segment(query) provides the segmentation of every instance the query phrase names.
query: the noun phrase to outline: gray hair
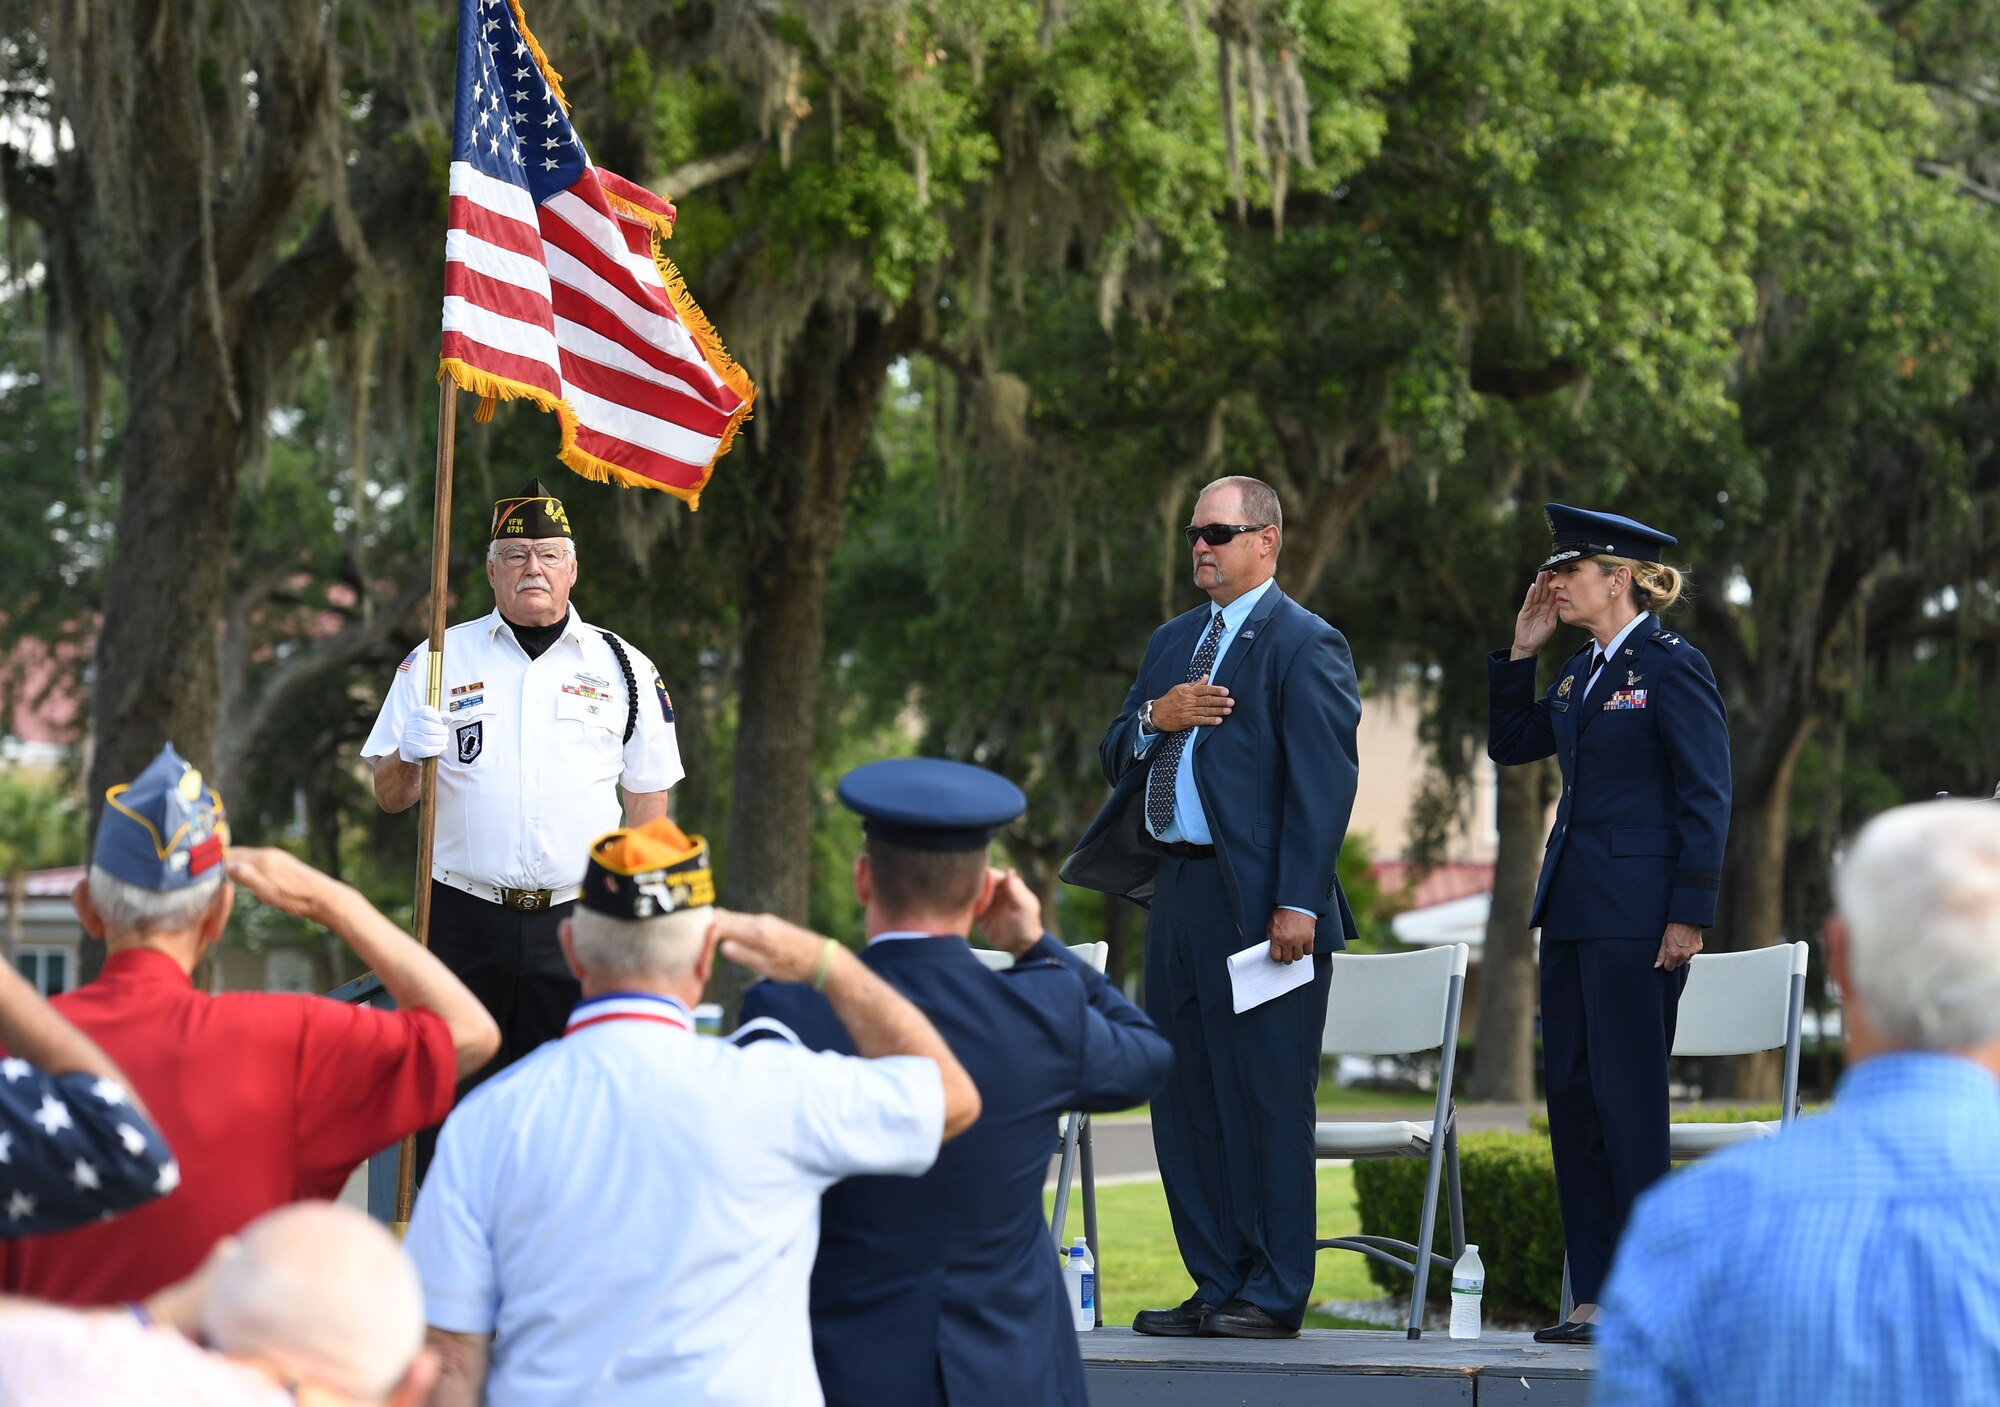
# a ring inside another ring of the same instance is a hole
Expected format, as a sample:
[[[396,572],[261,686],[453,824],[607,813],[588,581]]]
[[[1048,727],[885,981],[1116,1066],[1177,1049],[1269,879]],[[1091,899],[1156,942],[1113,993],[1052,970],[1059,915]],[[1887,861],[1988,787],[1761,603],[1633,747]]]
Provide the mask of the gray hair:
[[[1201,496],[1220,489],[1235,487],[1241,492],[1241,510],[1245,516],[1245,521],[1274,526],[1282,535],[1283,520],[1282,509],[1277,491],[1264,481],[1250,476],[1234,475],[1216,479],[1202,489]]]
[[[1989,801],[1945,801],[1902,806],[1878,816],[1863,829],[1835,876],[1835,900],[1849,932],[1850,979],[1871,1023],[1896,1047],[1937,1051],[1963,1050],[1983,1044],[2000,1034],[2000,807]]]
[[[90,898],[110,933],[121,935],[183,932],[197,926],[222,886],[223,872],[219,870],[183,889],[161,892],[115,878],[95,863],[89,869]]]
[[[623,920],[579,906],[571,913],[572,937],[577,962],[595,976],[626,975],[672,980],[687,976],[692,970],[713,919],[713,907],[705,905],[643,919]]]
[[[261,1358],[363,1402],[382,1402],[402,1383],[425,1343],[425,1315],[419,1279],[409,1257],[387,1229],[358,1210],[321,1201],[283,1207],[256,1220],[243,1232],[239,1251],[221,1264],[199,1314],[204,1339],[222,1354]]]

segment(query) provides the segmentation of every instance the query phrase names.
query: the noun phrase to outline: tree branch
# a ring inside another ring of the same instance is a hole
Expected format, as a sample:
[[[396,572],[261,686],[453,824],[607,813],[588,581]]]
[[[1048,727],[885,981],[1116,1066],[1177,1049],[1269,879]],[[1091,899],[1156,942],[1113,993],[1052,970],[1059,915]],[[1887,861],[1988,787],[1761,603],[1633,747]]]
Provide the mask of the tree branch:
[[[1920,160],[1914,163],[1915,169],[1922,173],[1936,177],[1953,179],[1958,183],[1961,193],[2000,208],[2000,190],[1982,183],[1957,168],[1942,162]]]
[[[708,186],[746,172],[755,167],[767,150],[766,142],[755,141],[728,151],[686,162],[655,177],[650,184],[668,199],[676,201]]]

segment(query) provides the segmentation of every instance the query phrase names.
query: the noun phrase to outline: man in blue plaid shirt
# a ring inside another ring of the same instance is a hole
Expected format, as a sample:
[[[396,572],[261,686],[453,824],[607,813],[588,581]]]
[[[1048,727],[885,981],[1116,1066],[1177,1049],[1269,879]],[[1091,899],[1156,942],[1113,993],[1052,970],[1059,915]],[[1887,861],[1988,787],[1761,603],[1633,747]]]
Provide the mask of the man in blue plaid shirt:
[[[1740,1147],[1662,1181],[1640,1201],[1620,1247],[1604,1300],[1596,1400],[1600,1404],[1926,1404],[2000,1403],[2000,808],[1989,802],[1936,802],[1891,810],[1864,828],[1836,877],[1836,913],[1826,928],[1831,971],[1841,990],[1850,1061],[1832,1109],[1773,1140]]]

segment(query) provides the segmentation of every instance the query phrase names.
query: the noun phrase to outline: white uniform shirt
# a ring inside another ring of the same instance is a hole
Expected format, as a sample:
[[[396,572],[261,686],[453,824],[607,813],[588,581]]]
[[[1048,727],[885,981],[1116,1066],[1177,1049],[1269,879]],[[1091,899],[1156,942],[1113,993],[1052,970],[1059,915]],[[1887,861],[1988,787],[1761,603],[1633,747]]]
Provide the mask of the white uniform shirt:
[[[627,643],[637,694],[637,723],[629,744],[623,741],[630,706],[626,679],[609,644],[572,609],[563,633],[537,660],[529,658],[498,611],[446,631],[442,703],[448,726],[447,750],[438,758],[438,805],[432,871],[503,888],[556,890],[581,883],[590,843],[622,821],[618,786],[636,794],[667,790],[684,776],[666,691],[651,660]],[[425,701],[425,641],[401,665],[361,755],[370,760],[396,753],[408,715]]]
[[[25,1306],[0,1315],[0,1402],[9,1407],[113,1407],[142,1402],[152,1407],[294,1407],[294,1399],[271,1378],[253,1368],[204,1349],[169,1327],[143,1327],[126,1311],[80,1311],[50,1306]]]
[[[606,995],[578,1005],[565,1038],[550,1042],[473,1092],[445,1124],[407,1235],[423,1283],[428,1323],[442,1331],[495,1335],[484,1401],[489,1407],[700,1403],[712,1407],[817,1407],[823,1401],[811,1348],[807,1294],[818,1241],[820,1194],[832,1183],[857,1174],[921,1175],[936,1160],[943,1124],[943,1087],[936,1064],[923,1058],[856,1059],[768,1041],[746,1048],[690,1032],[691,1020],[678,1001],[641,995]]]

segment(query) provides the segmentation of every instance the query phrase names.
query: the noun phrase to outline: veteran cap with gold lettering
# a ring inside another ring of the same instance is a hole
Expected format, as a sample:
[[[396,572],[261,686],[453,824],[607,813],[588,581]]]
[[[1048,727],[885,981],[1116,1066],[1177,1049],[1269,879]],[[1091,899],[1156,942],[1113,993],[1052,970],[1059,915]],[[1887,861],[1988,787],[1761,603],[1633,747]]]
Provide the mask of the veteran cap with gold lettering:
[[[495,503],[490,537],[494,541],[555,538],[573,538],[573,532],[561,501],[546,491],[538,476],[531,479],[520,493],[503,498]]]
[[[716,898],[708,845],[704,837],[688,835],[664,816],[640,827],[610,831],[592,844],[580,901],[587,908],[618,919],[637,920],[713,904]]]

